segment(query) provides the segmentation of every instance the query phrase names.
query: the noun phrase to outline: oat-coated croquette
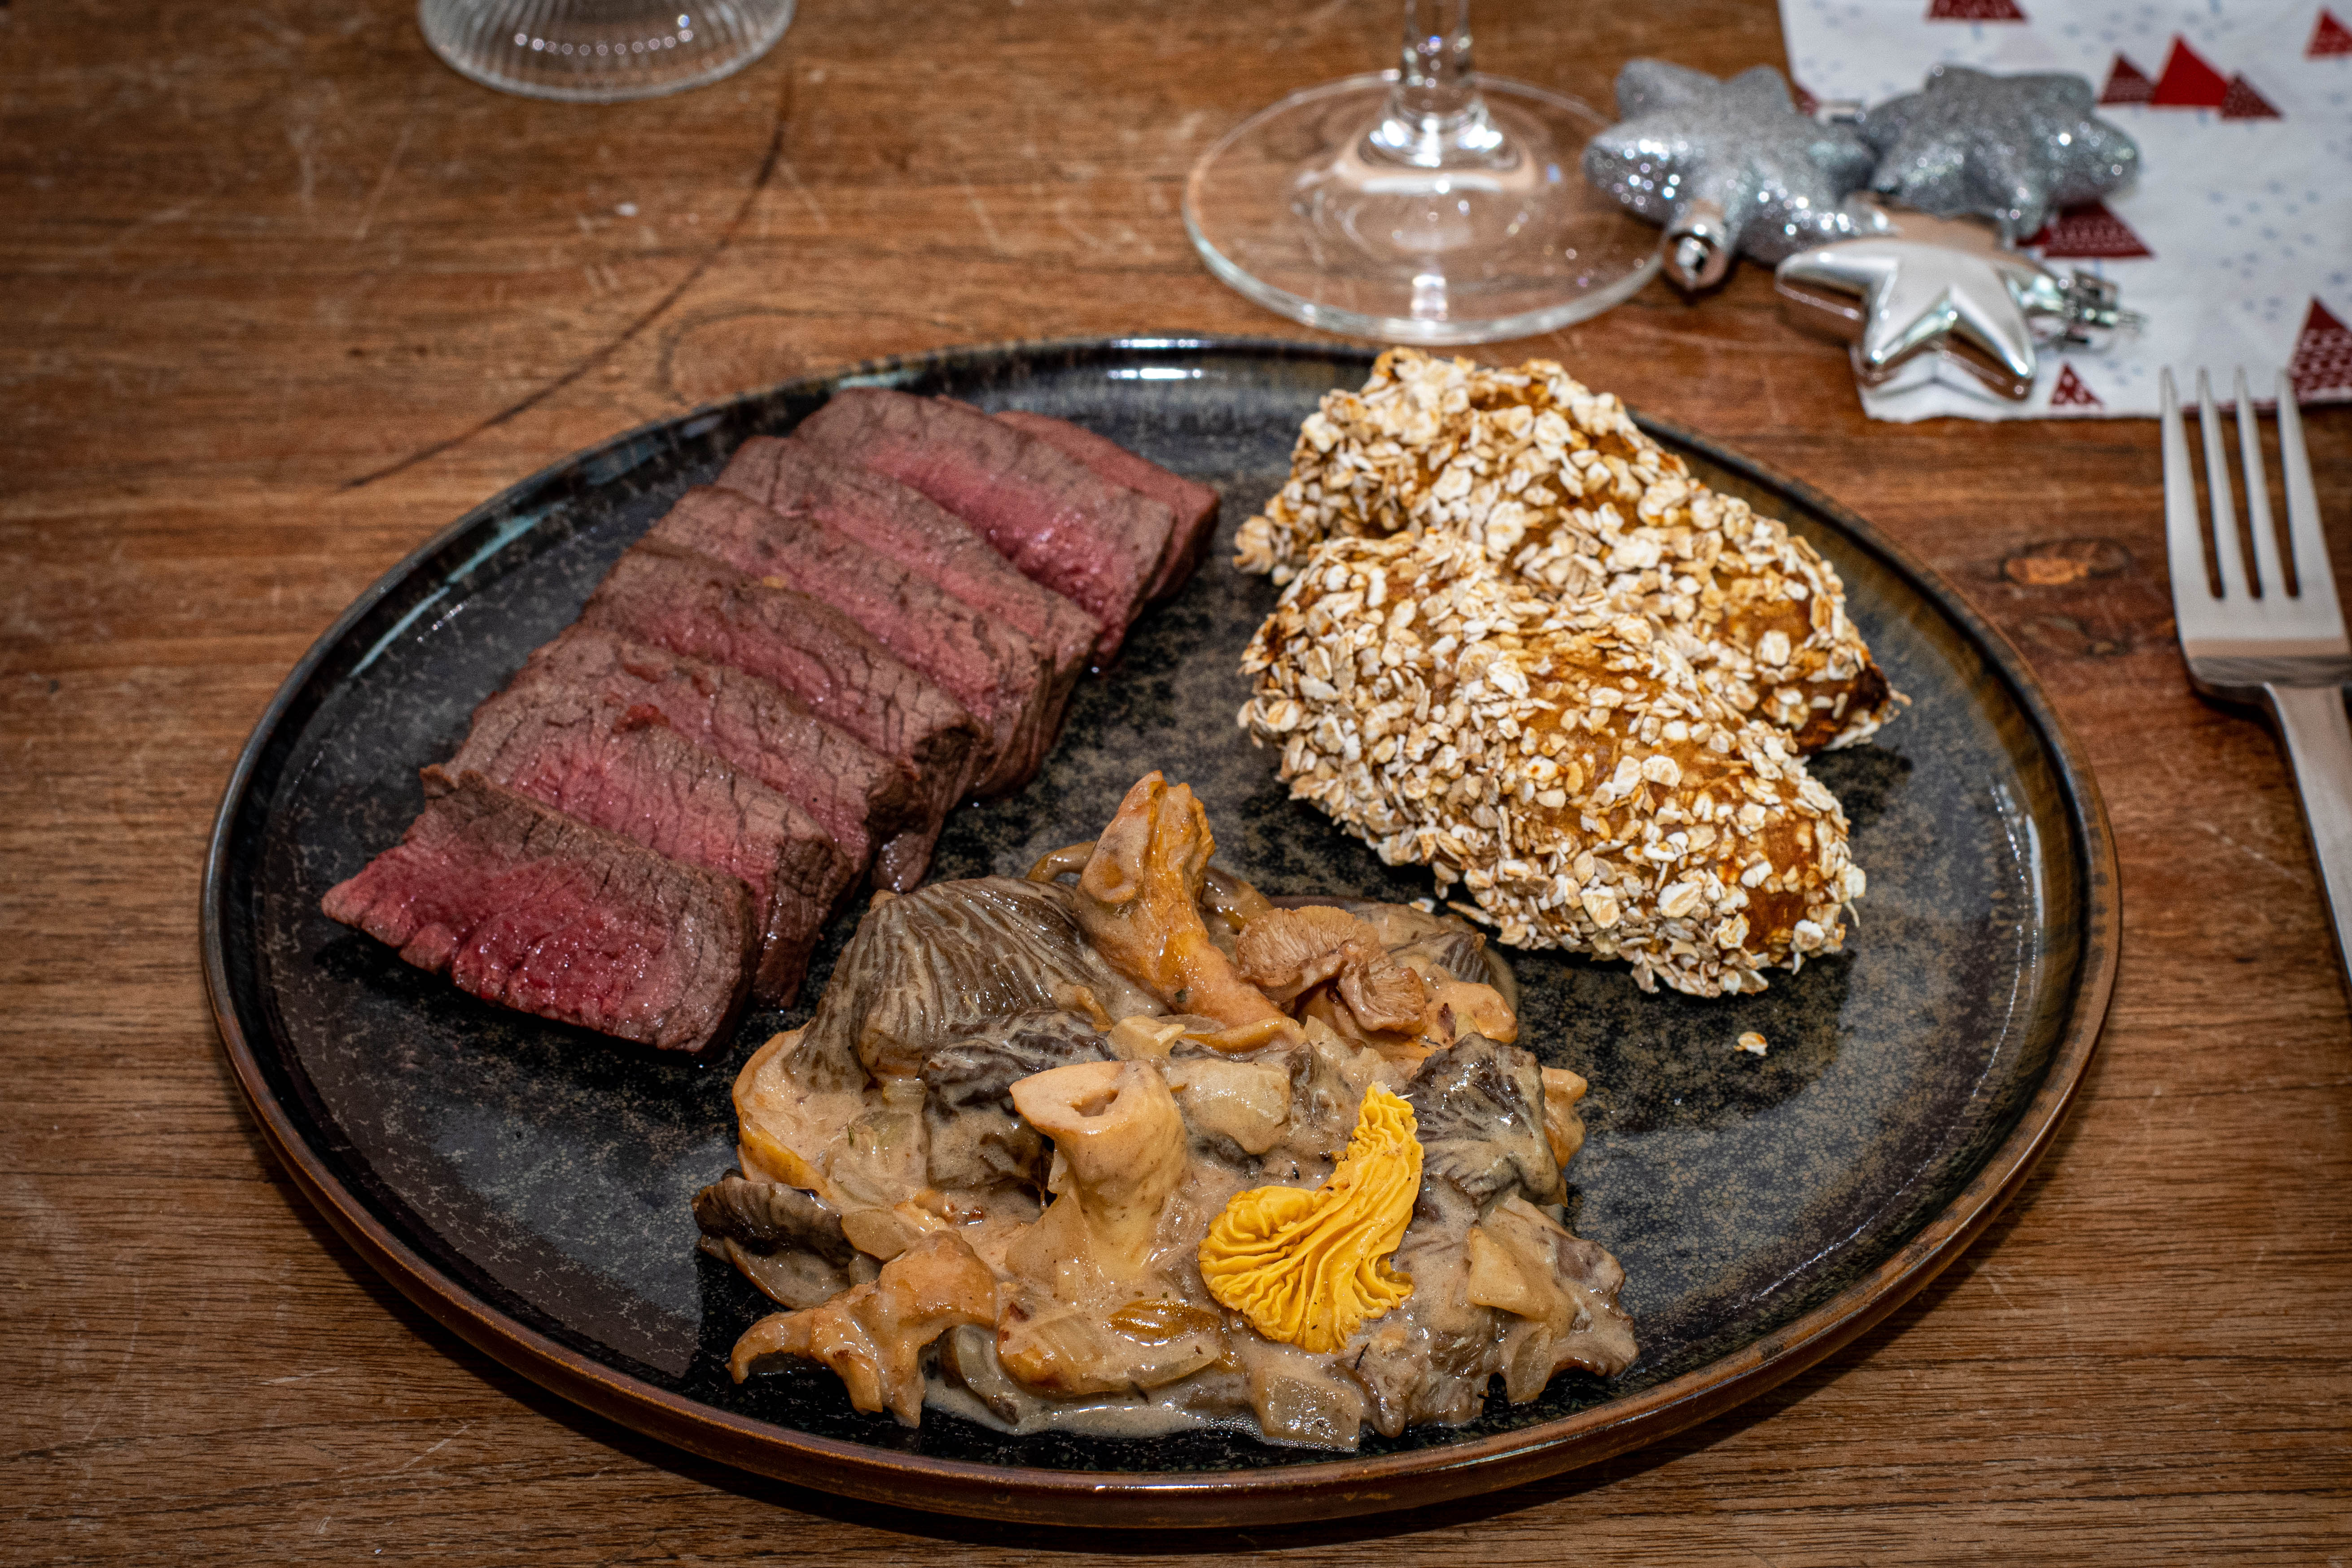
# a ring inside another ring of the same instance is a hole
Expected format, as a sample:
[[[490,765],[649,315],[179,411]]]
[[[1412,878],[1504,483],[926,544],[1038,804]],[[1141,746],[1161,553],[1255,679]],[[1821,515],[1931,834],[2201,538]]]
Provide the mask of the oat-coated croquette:
[[[1739,716],[1696,680],[1687,660],[1647,620],[1594,599],[1567,605],[1539,596],[1467,539],[1442,532],[1330,538],[1313,550],[1244,657],[1255,689],[1240,719],[1256,740],[1282,747],[1281,773],[1295,796],[1315,802],[1391,863],[1429,863],[1444,889],[1458,882],[1505,943],[1629,959],[1637,980],[1702,995],[1764,990],[1762,970],[1842,948],[1843,906],[1864,890],[1838,802],[1809,774],[1785,731]]]
[[[1807,542],[1738,499],[1711,490],[1639,428],[1614,395],[1590,391],[1555,362],[1538,360],[1505,370],[1394,348],[1382,354],[1361,391],[1329,393],[1302,427],[1287,483],[1239,532],[1237,564],[1286,583],[1322,539],[1430,531],[1465,537],[1547,600],[1574,600],[1601,594],[1617,612],[1641,614],[1689,660],[1697,679],[1736,710],[1790,731],[1801,752],[1855,743],[1874,732],[1899,702],[1845,613],[1840,579]]]

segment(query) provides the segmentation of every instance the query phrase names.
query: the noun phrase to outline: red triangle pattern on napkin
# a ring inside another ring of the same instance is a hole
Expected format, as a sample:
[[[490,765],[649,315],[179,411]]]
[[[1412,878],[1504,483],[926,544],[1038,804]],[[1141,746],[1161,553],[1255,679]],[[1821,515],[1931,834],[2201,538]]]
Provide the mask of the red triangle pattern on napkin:
[[[2149,258],[2153,255],[2131,228],[2101,202],[2094,201],[2067,208],[2053,216],[2035,234],[2021,242],[2021,248],[2036,249],[2048,258],[2126,259]]]
[[[2077,375],[2071,364],[2062,363],[2060,375],[2050,397],[2049,407],[2074,406],[2105,408],[2105,404]]]
[[[2220,111],[2221,120],[2276,119],[2282,117],[2277,110],[2256,91],[2242,74],[2231,78]]]
[[[2230,82],[2177,35],[2163,70],[2147,102],[2158,107],[2221,109],[2229,95]]]
[[[2299,402],[2352,402],[2352,331],[2315,296],[2288,367],[2289,377]]]
[[[2324,8],[2319,13],[2314,33],[2306,50],[2306,58],[2316,58],[2352,55],[2352,30],[2336,18],[2330,11]]]
[[[2119,53],[2115,57],[2108,79],[2098,100],[2101,105],[2146,104],[2153,99],[2156,83],[2126,58]]]

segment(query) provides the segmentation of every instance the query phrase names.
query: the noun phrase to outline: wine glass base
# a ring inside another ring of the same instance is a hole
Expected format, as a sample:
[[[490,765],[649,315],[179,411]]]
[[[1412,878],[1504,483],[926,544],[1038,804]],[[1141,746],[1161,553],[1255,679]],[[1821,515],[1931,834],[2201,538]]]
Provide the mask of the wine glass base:
[[[793,19],[795,0],[726,0],[692,4],[686,0],[418,0],[418,24],[429,46],[449,67],[481,85],[520,95],[572,102],[618,102],[679,92],[719,79],[758,60],[777,42]]]
[[[1582,103],[1528,85],[1480,75],[1471,79],[1504,140],[1505,152],[1486,164],[1426,171],[1382,155],[1367,141],[1382,118],[1396,72],[1350,78],[1292,95],[1246,121],[1203,155],[1189,175],[1182,210],[1189,235],[1214,276],[1261,305],[1302,322],[1343,335],[1427,345],[1462,345],[1531,335],[1592,316],[1632,296],[1660,268],[1659,233],[1583,181],[1579,166],[1585,143],[1610,122]]]

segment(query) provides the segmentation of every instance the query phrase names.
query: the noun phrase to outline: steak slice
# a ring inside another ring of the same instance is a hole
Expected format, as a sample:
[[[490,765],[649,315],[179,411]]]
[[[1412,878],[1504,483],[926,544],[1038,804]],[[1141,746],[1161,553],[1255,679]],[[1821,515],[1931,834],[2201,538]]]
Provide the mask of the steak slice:
[[[1175,519],[1171,543],[1146,595],[1150,599],[1163,598],[1181,586],[1197,566],[1213,532],[1221,500],[1219,492],[1162,468],[1118,443],[1074,423],[1025,410],[1007,410],[995,416],[1001,421],[1044,442],[1081,463],[1109,483],[1140,493],[1167,506]]]
[[[1116,652],[1171,542],[1175,520],[1164,505],[1108,481],[1048,445],[966,405],[880,388],[843,388],[800,425],[795,434],[845,458],[904,482],[966,521],[1025,575],[1078,603],[1097,623],[1097,656],[1106,659]]]
[[[1027,637],[1052,661],[1057,685],[1053,717],[1089,660],[1097,628],[1092,617],[1069,599],[1024,576],[967,523],[908,486],[880,473],[850,463],[810,442],[756,437],[740,447],[717,482],[782,511],[805,511],[828,526],[936,582],[958,599],[1009,624]]]
[[[944,816],[969,786],[986,736],[977,721],[946,692],[899,661],[848,616],[803,593],[764,586],[724,563],[660,540],[646,540],[625,552],[583,610],[581,624],[751,673],[777,685],[880,754],[909,763],[922,785],[920,826],[888,841],[877,857],[875,879],[886,887],[912,886],[905,868],[925,865]]]
[[[477,773],[597,827],[623,834],[666,856],[734,876],[750,889],[762,934],[751,989],[760,999],[785,1005],[793,999],[824,919],[865,868],[848,858],[815,821],[791,801],[671,730],[656,707],[635,705],[592,688],[541,679],[494,696],[476,710],[468,738],[447,767],[452,773]]]
[[[428,972],[447,974],[459,989],[488,1002],[666,1049],[699,1051],[725,1034],[743,1005],[758,931],[746,889],[733,878],[664,858],[630,839],[590,826],[479,776],[427,770],[425,807],[397,845],[326,894],[323,912],[398,949],[402,960]]]
[[[575,625],[537,652],[507,687],[510,693],[551,687],[600,691],[658,710],[673,730],[802,806],[852,861],[866,867],[897,836],[923,826],[926,803],[912,766],[878,754],[835,725],[815,716],[797,699],[757,676],[625,638],[597,627]]]
[[[1050,741],[1045,723],[1052,673],[1034,646],[1016,629],[983,616],[931,581],[804,514],[782,514],[734,490],[705,488],[688,491],[650,535],[713,556],[772,586],[794,588],[842,609],[904,662],[934,680],[989,728],[989,749],[973,788],[982,795],[1003,793],[1028,778]]]

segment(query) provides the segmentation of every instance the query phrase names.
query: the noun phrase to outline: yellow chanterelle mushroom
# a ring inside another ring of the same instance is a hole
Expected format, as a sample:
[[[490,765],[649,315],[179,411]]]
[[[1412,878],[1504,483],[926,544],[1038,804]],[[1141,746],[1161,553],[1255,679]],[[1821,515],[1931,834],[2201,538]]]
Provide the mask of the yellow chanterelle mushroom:
[[[1209,1290],[1217,1301],[1243,1314],[1262,1335],[1317,1352],[1336,1352],[1363,1322],[1389,1311],[1412,1293],[1412,1280],[1390,1269],[1386,1260],[1402,1240],[1421,1184],[1423,1156],[1411,1104],[1376,1084],[1368,1089],[1353,1136],[1328,1180],[1313,1191],[1276,1185],[1236,1194],[1212,1226],[1197,1254]]]

